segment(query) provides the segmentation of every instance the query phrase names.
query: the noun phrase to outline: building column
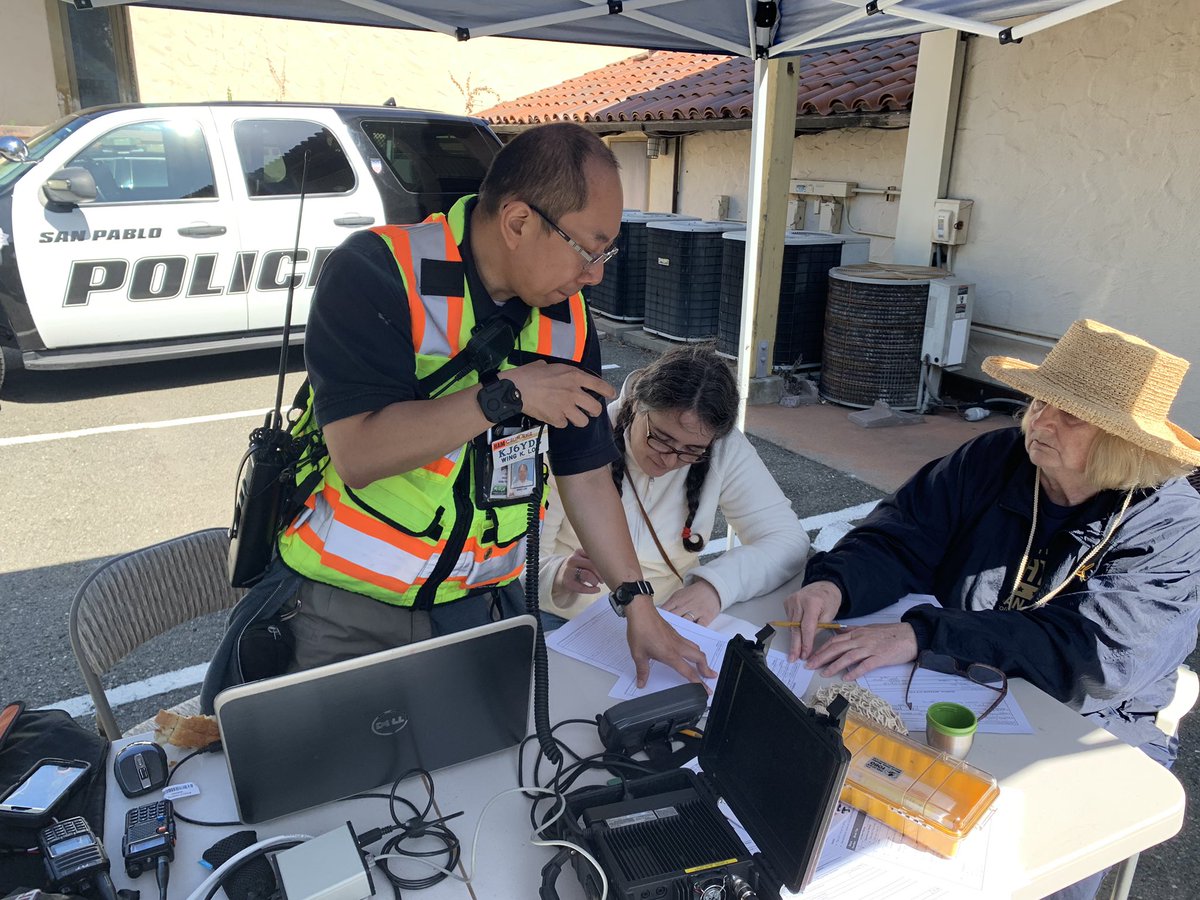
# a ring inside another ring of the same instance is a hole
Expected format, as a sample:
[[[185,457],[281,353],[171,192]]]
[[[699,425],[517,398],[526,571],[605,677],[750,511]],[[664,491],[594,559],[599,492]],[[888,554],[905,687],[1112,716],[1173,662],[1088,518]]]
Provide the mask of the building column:
[[[898,215],[893,259],[899,264],[930,265],[934,201],[946,195],[953,150],[965,53],[965,45],[957,31],[939,30],[922,35],[920,45]]]

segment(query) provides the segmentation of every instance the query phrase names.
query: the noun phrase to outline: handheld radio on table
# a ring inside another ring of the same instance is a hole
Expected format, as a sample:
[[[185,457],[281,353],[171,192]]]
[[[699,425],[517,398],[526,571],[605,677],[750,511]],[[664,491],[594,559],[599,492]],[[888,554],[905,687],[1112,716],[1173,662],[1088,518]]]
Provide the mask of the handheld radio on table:
[[[143,871],[155,867],[160,858],[173,862],[176,833],[172,801],[162,800],[128,810],[126,815],[125,830],[122,840],[122,852],[125,862],[126,873],[131,879],[139,877]]]
[[[103,846],[83,817],[75,816],[38,830],[38,841],[51,888],[83,894],[92,889],[104,900],[116,900],[116,891],[109,875],[110,863]]]

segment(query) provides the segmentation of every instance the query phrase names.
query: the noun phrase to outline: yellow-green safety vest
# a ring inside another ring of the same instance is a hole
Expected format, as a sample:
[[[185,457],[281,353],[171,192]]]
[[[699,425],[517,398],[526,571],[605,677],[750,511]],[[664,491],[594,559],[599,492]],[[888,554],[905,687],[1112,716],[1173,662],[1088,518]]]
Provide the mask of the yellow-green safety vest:
[[[380,479],[359,490],[349,490],[330,463],[302,510],[278,540],[283,561],[302,576],[396,605],[423,608],[461,598],[474,590],[507,583],[518,578],[524,565],[528,504],[479,509],[473,501],[471,455],[466,444],[413,471]],[[392,251],[406,287],[418,380],[436,371],[467,345],[476,321],[464,274],[463,296],[439,296],[420,291],[420,260],[462,261],[458,248],[466,226],[466,199],[457,202],[447,215],[436,213],[418,225],[374,227]],[[568,298],[570,321],[560,322],[532,309],[515,345],[537,356],[582,361],[586,340],[587,319],[581,293]],[[478,373],[470,369],[443,393],[451,393],[478,384]],[[299,421],[300,431],[316,431],[310,391],[309,406]],[[299,485],[312,469],[301,466],[295,475]],[[515,367],[507,358],[500,369]]]

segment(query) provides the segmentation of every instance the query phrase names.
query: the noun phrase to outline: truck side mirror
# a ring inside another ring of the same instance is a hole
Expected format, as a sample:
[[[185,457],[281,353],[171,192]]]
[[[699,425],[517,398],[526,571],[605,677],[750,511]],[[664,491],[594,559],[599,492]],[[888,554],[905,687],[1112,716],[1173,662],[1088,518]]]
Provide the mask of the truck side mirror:
[[[21,139],[15,136],[8,135],[0,137],[0,158],[10,162],[19,163],[25,162],[28,158],[28,148],[25,142]]]
[[[85,168],[79,167],[69,167],[56,171],[42,184],[42,192],[48,204],[59,209],[73,209],[84,203],[95,201],[98,195],[95,179],[92,173]]]

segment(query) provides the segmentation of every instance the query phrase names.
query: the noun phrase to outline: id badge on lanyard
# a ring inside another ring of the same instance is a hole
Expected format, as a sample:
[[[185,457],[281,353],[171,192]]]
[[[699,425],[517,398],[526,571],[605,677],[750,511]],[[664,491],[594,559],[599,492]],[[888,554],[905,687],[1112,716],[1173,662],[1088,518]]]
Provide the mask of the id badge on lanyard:
[[[474,444],[476,455],[476,492],[481,507],[500,506],[526,502],[542,487],[542,455],[548,448],[547,428],[542,425],[526,428],[497,425],[485,432]]]

